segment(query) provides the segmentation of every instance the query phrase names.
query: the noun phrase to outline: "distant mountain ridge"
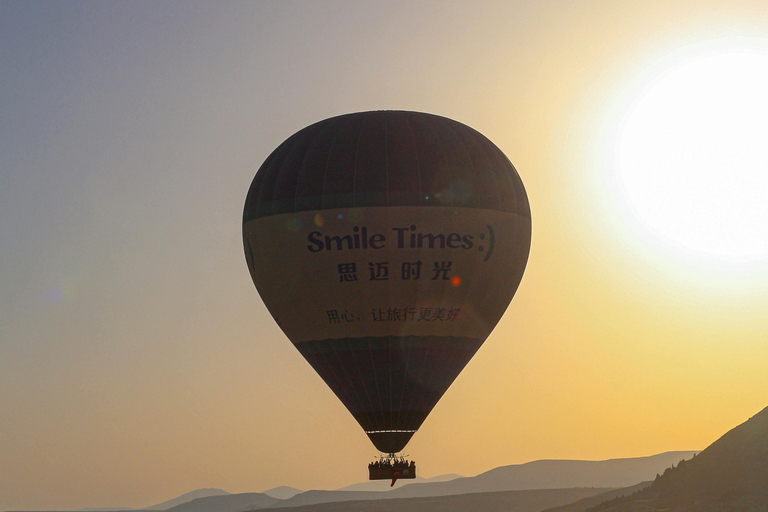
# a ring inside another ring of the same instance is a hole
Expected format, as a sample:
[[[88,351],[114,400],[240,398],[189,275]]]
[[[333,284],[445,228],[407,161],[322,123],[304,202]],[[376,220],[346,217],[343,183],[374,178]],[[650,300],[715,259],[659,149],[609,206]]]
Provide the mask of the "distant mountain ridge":
[[[445,482],[432,482],[417,484],[407,484],[390,491],[328,491],[314,490],[305,492],[275,504],[271,508],[283,508],[305,506],[321,503],[334,503],[351,501],[430,497],[504,491],[541,489],[594,488],[620,488],[652,480],[656,475],[680,460],[693,457],[696,451],[677,451],[659,454],[653,456],[599,461],[557,460],[544,460],[497,468],[476,476],[459,478]]]
[[[240,512],[270,508],[307,507],[323,503],[339,504],[344,502],[420,498],[529,490],[588,488],[598,489],[588,493],[590,497],[607,491],[611,488],[620,488],[647,481],[679,461],[693,457],[695,451],[676,451],[645,457],[591,461],[567,460],[543,460],[497,468],[473,477],[460,477],[456,475],[444,475],[419,483],[401,483],[392,490],[381,491],[353,490],[362,488],[367,489],[379,482],[365,482],[330,491],[314,490],[304,492],[284,485],[260,493],[231,494],[221,489],[200,489],[142,510],[178,512]],[[615,495],[606,495],[607,500]]]
[[[390,487],[390,481],[383,481],[369,481],[352,484],[335,490],[338,491],[385,491],[389,492],[395,490]],[[453,481],[459,478],[465,478],[461,475],[455,474],[446,474],[429,478],[425,478],[418,476],[412,481],[400,481],[402,486],[407,485],[430,483]]]
[[[465,512],[469,511],[488,512],[540,512],[544,509],[568,503],[592,496],[604,493],[606,489],[584,488],[576,489],[547,489],[507,491],[413,498],[399,498],[379,500],[375,499],[317,503],[310,505],[301,505],[294,508],[269,508],[259,512],[335,512]]]
[[[279,486],[262,492],[262,493],[277,499],[288,499],[304,491],[288,486]]]
[[[169,509],[174,507],[195,500],[193,499],[224,495],[230,495],[230,493],[221,489],[211,488],[203,488],[205,489],[200,489],[189,492],[170,500],[142,509],[140,510],[152,510],[156,511]]]
[[[166,510],[174,512],[237,512],[277,510],[291,508],[293,512],[379,512],[391,510],[401,512],[457,512],[467,510],[533,512],[768,512],[768,407],[732,429],[701,452],[687,451],[666,452],[655,456],[600,461],[542,460],[496,468],[476,476],[452,479],[453,475],[439,477],[450,481],[413,483],[388,491],[358,491],[346,490],[301,492],[297,489],[283,486],[260,493],[230,494],[220,489],[201,489],[142,510],[163,510],[164,506],[185,501]],[[356,488],[362,484],[347,487]]]
[[[283,501],[262,493],[243,493],[241,494],[230,494],[204,497],[195,499],[189,502],[178,505],[167,510],[167,512],[240,512],[248,510],[255,510],[269,507]]]
[[[456,493],[483,492],[502,490],[547,489],[585,487],[610,487],[617,488],[631,486],[643,481],[652,480],[656,475],[681,460],[693,458],[697,451],[672,451],[646,457],[612,459],[600,461],[565,460],[540,460],[518,465],[503,466],[470,478],[455,480],[446,484],[452,484]],[[442,484],[428,484],[436,487]]]

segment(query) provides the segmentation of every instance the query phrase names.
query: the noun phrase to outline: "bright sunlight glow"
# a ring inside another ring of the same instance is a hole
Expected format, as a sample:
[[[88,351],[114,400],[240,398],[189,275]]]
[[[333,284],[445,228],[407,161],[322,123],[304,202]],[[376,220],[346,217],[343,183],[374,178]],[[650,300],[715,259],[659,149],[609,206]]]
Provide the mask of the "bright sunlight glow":
[[[619,136],[616,156],[621,187],[633,212],[648,229],[682,251],[712,259],[730,262],[754,261],[768,256],[768,54],[741,51],[713,53],[687,60],[662,74],[646,88],[629,110]]]

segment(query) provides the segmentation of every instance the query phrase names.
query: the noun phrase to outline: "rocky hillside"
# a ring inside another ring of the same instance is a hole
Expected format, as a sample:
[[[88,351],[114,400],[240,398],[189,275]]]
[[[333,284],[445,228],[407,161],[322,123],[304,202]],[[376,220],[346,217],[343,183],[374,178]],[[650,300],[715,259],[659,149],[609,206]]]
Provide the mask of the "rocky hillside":
[[[662,510],[672,512],[768,512],[768,407],[746,422],[731,430],[691,460],[683,461],[658,476],[651,486],[627,498],[621,498],[600,505],[589,510],[596,512],[618,511],[625,512],[654,512]]]

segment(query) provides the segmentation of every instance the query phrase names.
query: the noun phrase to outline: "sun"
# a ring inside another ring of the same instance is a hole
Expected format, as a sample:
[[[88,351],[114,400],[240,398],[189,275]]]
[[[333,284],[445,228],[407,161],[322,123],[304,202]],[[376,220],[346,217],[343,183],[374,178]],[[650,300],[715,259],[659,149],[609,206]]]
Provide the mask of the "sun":
[[[628,108],[616,135],[614,168],[623,202],[640,224],[659,240],[683,253],[713,260],[736,263],[768,259],[768,52],[738,49],[707,52],[675,63],[649,81]]]

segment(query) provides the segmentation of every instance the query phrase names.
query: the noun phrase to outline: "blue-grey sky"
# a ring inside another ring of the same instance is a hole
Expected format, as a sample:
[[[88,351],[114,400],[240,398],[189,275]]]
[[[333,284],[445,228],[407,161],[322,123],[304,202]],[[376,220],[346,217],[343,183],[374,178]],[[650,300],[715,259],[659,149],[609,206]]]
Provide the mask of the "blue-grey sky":
[[[496,332],[442,400],[408,448],[427,477],[450,472],[472,475],[496,466],[543,458],[609,458],[699,448],[766,405],[766,381],[765,259],[751,263],[749,275],[670,252],[667,258],[637,248],[654,244],[619,212],[604,213],[615,204],[599,155],[611,154],[611,105],[628,104],[657,64],[693,48],[738,40],[765,54],[768,10],[762,1],[521,1],[510,2],[62,2],[6,1],[0,3],[0,466],[0,510],[65,509],[93,506],[146,506],[204,486],[249,493],[284,484],[302,488],[334,488],[363,480],[365,465],[375,451],[352,418],[279,331],[250,281],[242,250],[241,219],[245,193],[259,165],[281,141],[308,124],[341,113],[377,109],[421,110],[454,118],[483,132],[511,158],[527,187],[534,218],[534,242],[524,282]],[[310,461],[340,461],[339,471],[319,473]]]

